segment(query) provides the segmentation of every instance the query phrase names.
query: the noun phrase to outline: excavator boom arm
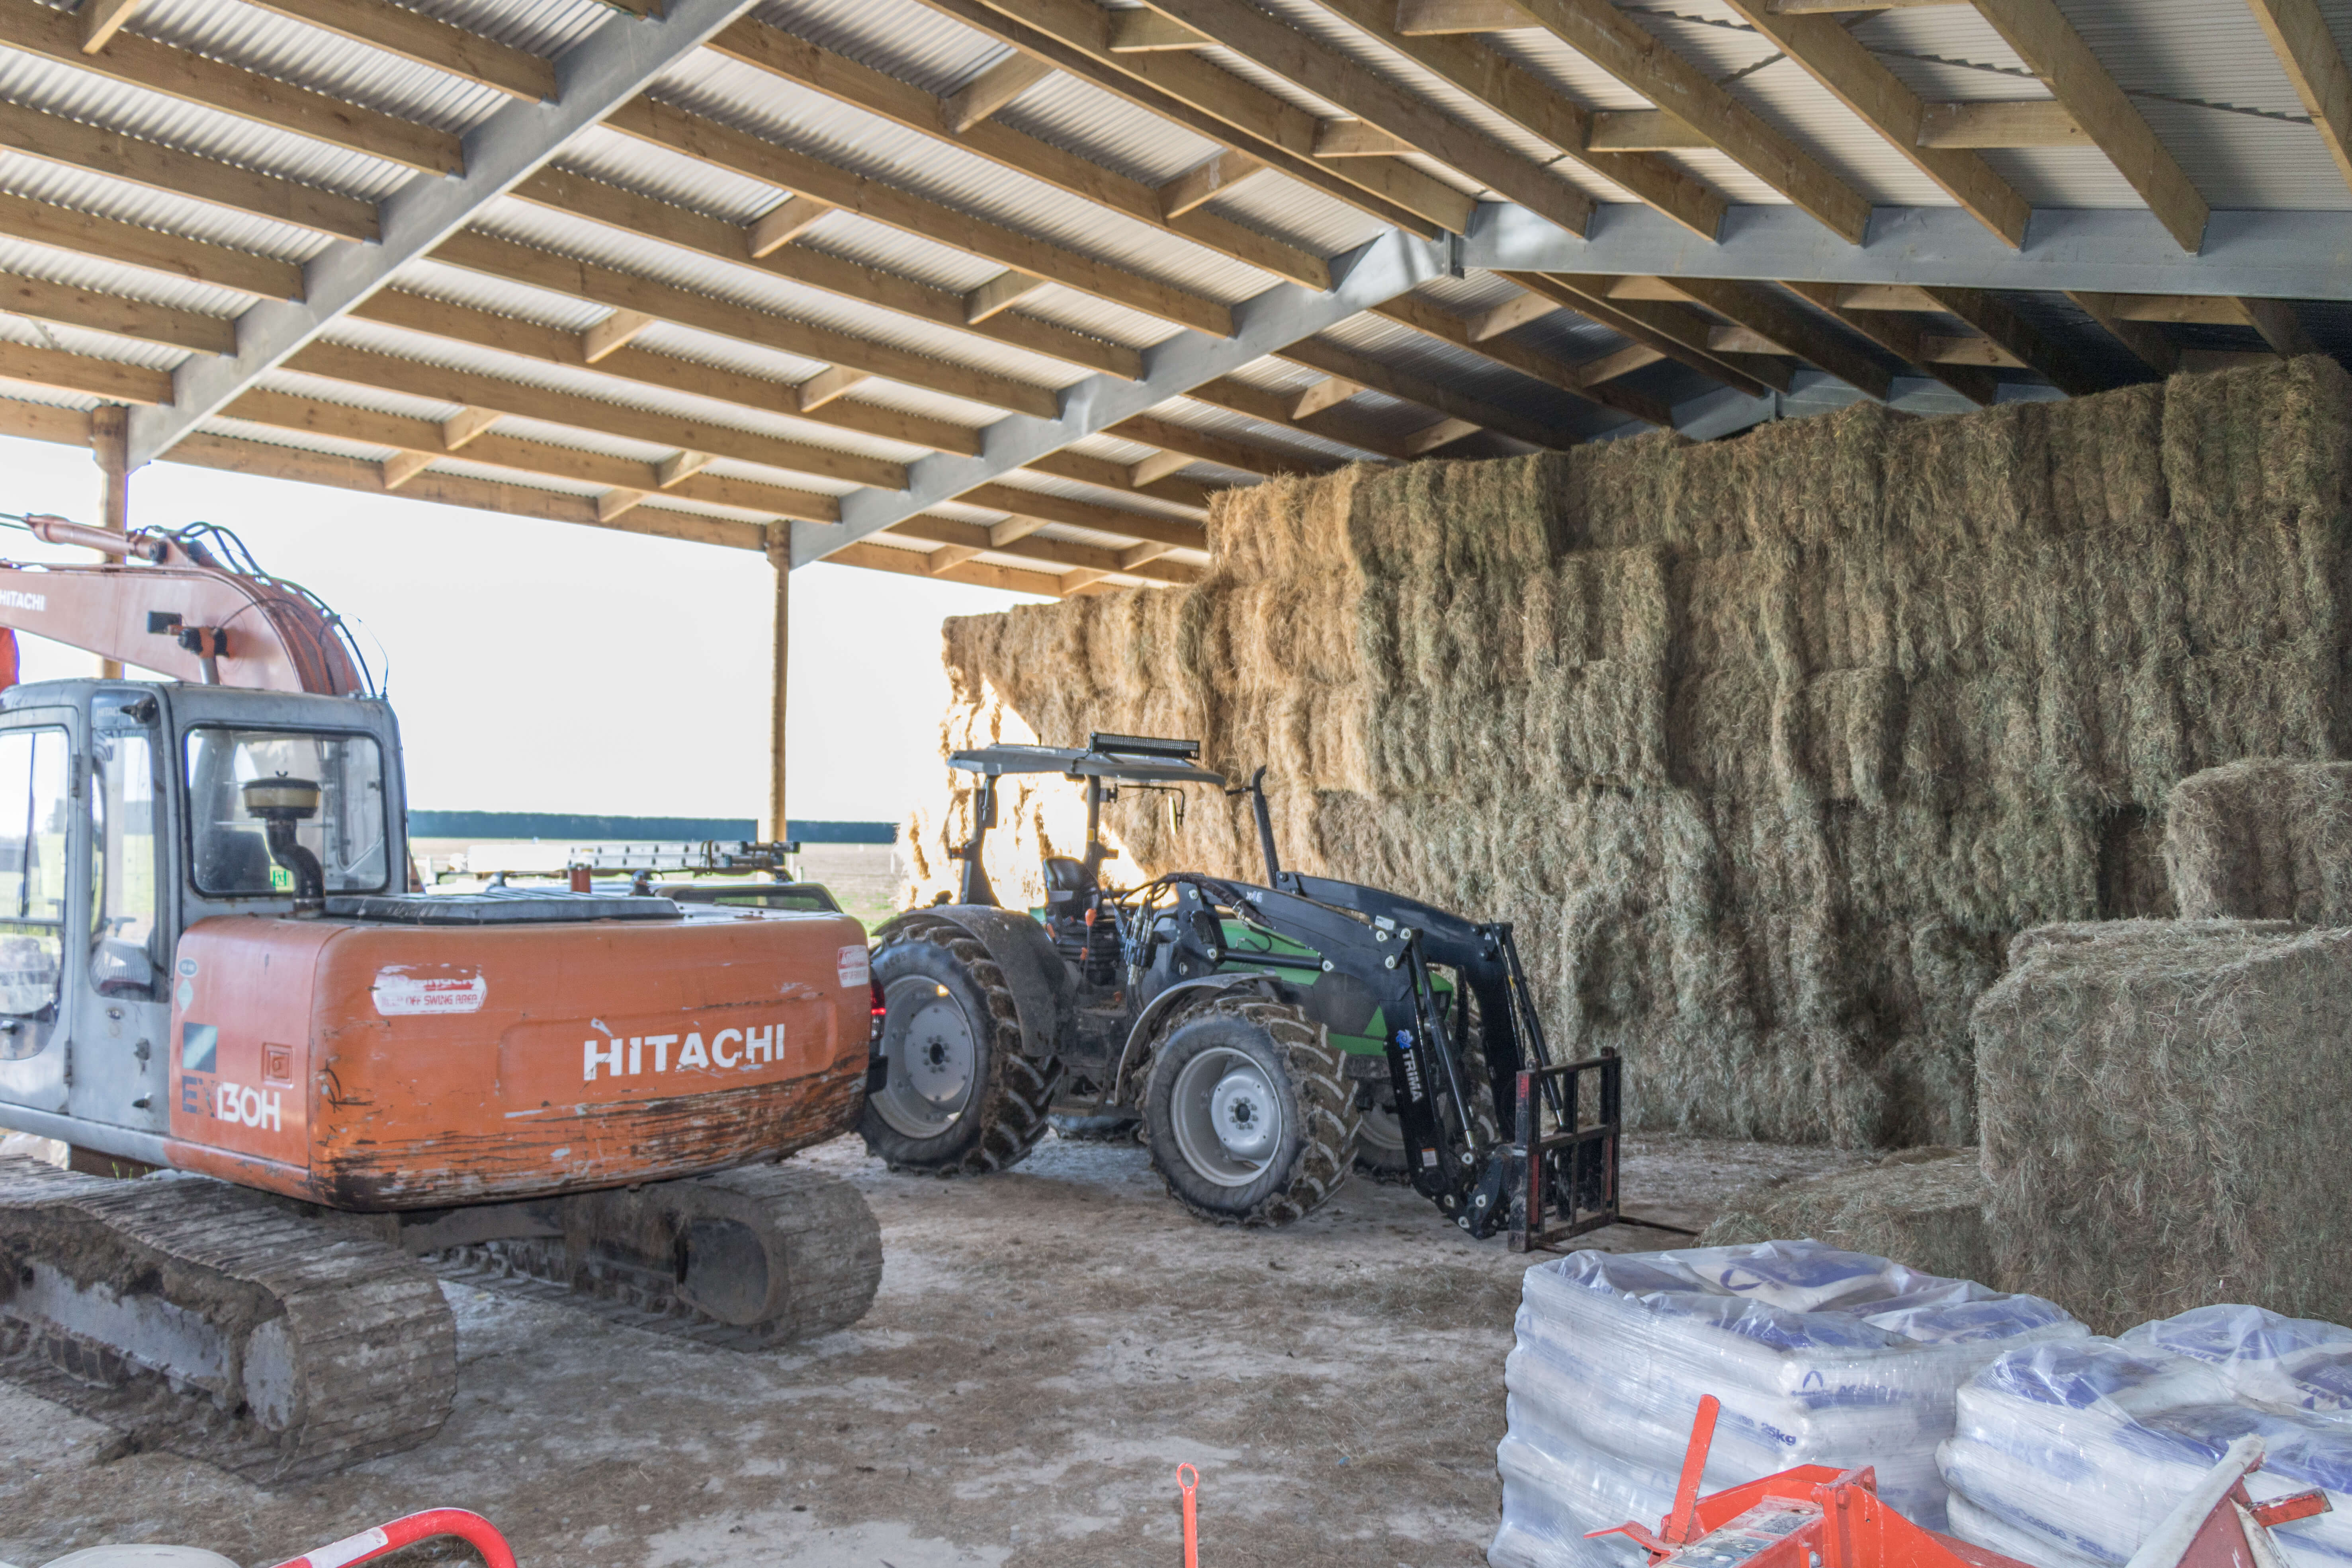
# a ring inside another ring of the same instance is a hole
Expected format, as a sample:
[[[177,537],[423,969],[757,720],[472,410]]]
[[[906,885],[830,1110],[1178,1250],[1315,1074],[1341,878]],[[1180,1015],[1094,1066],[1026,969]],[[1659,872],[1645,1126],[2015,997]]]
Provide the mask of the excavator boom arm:
[[[52,518],[29,519],[34,533],[47,542],[127,553],[147,564],[69,564],[32,567],[0,562],[0,632],[23,631],[182,680],[272,690],[348,696],[367,694],[367,684],[333,622],[313,599],[274,580],[227,570],[163,534],[116,535]],[[0,653],[0,672],[14,679],[14,646]]]

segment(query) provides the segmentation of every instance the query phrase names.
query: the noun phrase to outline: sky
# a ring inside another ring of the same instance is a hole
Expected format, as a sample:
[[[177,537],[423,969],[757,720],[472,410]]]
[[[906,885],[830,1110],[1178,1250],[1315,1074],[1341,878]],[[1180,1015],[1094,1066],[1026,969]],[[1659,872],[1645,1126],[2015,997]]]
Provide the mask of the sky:
[[[763,558],[747,552],[163,463],[133,473],[129,514],[133,528],[212,521],[237,532],[268,572],[308,586],[347,619],[401,719],[411,808],[766,818],[773,573]],[[794,819],[898,820],[921,795],[945,790],[937,737],[948,690],[940,658],[940,620],[1040,600],[996,590],[819,563],[792,574],[787,809]],[[88,523],[98,521],[98,472],[87,449],[0,437],[0,512],[47,511]],[[25,680],[95,674],[92,656],[19,634]],[[5,530],[0,557],[24,562],[94,560]]]

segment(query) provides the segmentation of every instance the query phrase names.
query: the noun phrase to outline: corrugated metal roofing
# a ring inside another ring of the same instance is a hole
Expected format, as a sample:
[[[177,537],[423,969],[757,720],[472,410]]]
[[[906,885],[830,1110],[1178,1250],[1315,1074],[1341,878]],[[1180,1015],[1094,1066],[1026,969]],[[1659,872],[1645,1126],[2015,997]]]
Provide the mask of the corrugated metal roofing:
[[[10,151],[0,151],[0,189],[100,216],[276,259],[301,263],[322,252],[334,241],[312,229],[250,216],[215,204],[193,199]]]
[[[0,313],[0,336],[14,342],[155,370],[171,371],[191,357],[191,351],[37,320],[30,317]]]
[[[413,10],[523,50],[552,59],[612,16],[612,7],[602,0],[404,0]]]
[[[254,6],[221,4],[221,0],[142,0],[128,27],[131,32],[437,130],[461,133],[510,101],[505,93],[345,37],[318,26]]]
[[[391,161],[334,146],[205,106],[75,69],[69,66],[13,49],[0,48],[0,100],[353,196],[377,201],[409,181],[415,171]]]
[[[835,210],[804,231],[782,262],[754,266],[732,236],[786,197],[783,187],[599,127],[562,150],[557,167],[679,209],[678,231],[640,233],[510,196],[482,211],[477,231],[775,318],[837,333],[1049,391],[1083,382],[1113,350],[1147,351],[1181,331],[1170,319],[1060,279],[1021,301],[1020,315],[1101,341],[1062,358],[938,319],[1005,268],[931,231]],[[706,49],[667,73],[654,95],[886,186],[1206,300],[1237,305],[1278,284],[1265,269],[929,134]],[[2057,0],[2132,101],[2213,206],[2352,211],[2352,192],[2243,6],[2215,0]],[[773,386],[759,407],[354,317],[334,325],[326,340],[602,401],[625,430],[627,410],[676,416],[897,464],[919,459],[925,448],[778,411],[826,362],[708,328],[659,321],[631,340],[683,384],[702,365]],[[137,35],[426,127],[461,132],[514,101],[506,92],[239,0],[148,0],[131,24]],[[69,63],[0,47],[0,100],[360,199],[379,200],[416,176],[407,166],[140,87],[101,79]],[[1943,190],[1719,0],[1619,0],[1620,9],[1874,203],[1948,207]],[[929,94],[950,94],[1009,56],[1004,43],[917,0],[764,0],[755,17]],[[1055,73],[998,111],[1000,123],[1146,187],[1162,185],[1215,155],[1223,144],[1091,82]],[[313,230],[40,158],[0,152],[0,192],[291,263],[339,244]],[[1932,103],[2042,100],[2049,92],[1969,5],[1857,14],[1847,24],[1894,75]],[[1274,19],[1562,183],[1612,204],[1631,195],[1317,0],[1255,0]],[[1326,330],[1327,342],[1538,424],[1598,436],[1623,420],[1477,351],[1369,313]],[[1204,209],[1318,256],[1336,257],[1381,236],[1385,226],[1353,203],[1276,169],[1221,191]],[[247,308],[251,295],[110,258],[0,236],[0,271],[225,319]],[[403,268],[395,286],[566,334],[604,322],[612,304],[425,259]],[[599,0],[415,0],[418,12],[550,58],[619,15]],[[2142,198],[2102,153],[2074,147],[1989,149],[1986,163],[2037,207],[2138,208]],[[1590,110],[1640,109],[1646,100],[1539,28],[1475,39]],[[1177,395],[1153,416],[1223,440],[1338,461],[1366,450]],[[190,351],[23,316],[0,315],[0,340],[163,371]],[[2010,296],[2013,308],[2103,376],[2145,374],[2126,350],[2062,297]],[[858,382],[846,403],[982,430],[1003,414],[916,377]],[[1572,368],[1624,347],[1626,339],[1570,310],[1550,310],[1514,326],[1504,342]],[[278,370],[264,384],[357,407],[439,420],[457,405]],[[1024,470],[1003,482],[1116,510],[1197,520],[1199,511],[1147,495]],[[1735,204],[1784,205],[1786,197],[1718,151],[1655,153]],[[653,463],[675,449],[630,437],[509,418],[500,431],[556,447]],[[1340,419],[1368,439],[1395,441],[1437,420],[1433,409],[1370,391],[1346,400]],[[1302,85],[1220,46],[1195,58],[1315,118],[1352,117]],[[1475,272],[1423,286],[1424,303],[1467,318],[1518,298],[1517,284]],[[383,447],[215,419],[204,427],[299,449],[381,459]],[[1672,402],[1715,384],[1671,360],[1624,377],[1622,388]],[[575,495],[598,487],[450,456],[434,468]],[[1323,374],[1271,356],[1231,374],[1246,386],[1296,392]],[[848,484],[728,458],[708,472],[844,495]],[[2352,349],[2352,306],[2323,303],[2302,312],[2322,347]],[[2232,326],[2166,328],[2184,347],[2253,350],[2256,334]],[[1116,465],[1145,460],[1155,447],[1099,434],[1067,448]],[[1455,192],[1493,195],[1475,178],[1414,151],[1398,161]],[[919,310],[884,304],[876,273],[938,290]],[[1033,542],[1118,545],[1117,532],[1055,522]],[[1247,482],[1248,474],[1197,460],[1181,471],[1192,483]],[[2352,44],[2352,0],[2323,0],[2338,44]],[[665,495],[661,507],[716,516],[760,515]],[[938,515],[983,522],[1001,513],[947,502]],[[1811,375],[1790,408],[1834,402]],[[1032,574],[1053,565],[993,551],[984,558]],[[1913,315],[1925,331],[1964,334],[1956,321]],[[2030,373],[2003,372],[2018,395],[2036,395]],[[90,398],[51,393],[35,399],[88,407]],[[782,275],[804,263],[827,287]]]
[[[742,64],[706,55],[695,72],[677,72],[661,94],[668,101],[845,168],[1020,231],[1230,303],[1261,291],[1271,280],[1265,273],[972,154]]]
[[[1061,361],[1032,354],[795,283],[769,272],[752,269],[673,245],[518,201],[502,203],[482,226],[482,231],[560,255],[671,285],[719,301],[772,313],[783,324],[799,321],[851,333],[950,363],[989,370],[1045,388],[1066,384],[1080,375]],[[999,411],[979,405],[962,405],[953,416],[986,423]],[[822,362],[802,360],[788,374],[795,382],[825,367]]]
[[[80,289],[229,320],[249,307],[253,300],[243,293],[151,268],[133,266],[58,247],[0,236],[0,273],[52,281]]]

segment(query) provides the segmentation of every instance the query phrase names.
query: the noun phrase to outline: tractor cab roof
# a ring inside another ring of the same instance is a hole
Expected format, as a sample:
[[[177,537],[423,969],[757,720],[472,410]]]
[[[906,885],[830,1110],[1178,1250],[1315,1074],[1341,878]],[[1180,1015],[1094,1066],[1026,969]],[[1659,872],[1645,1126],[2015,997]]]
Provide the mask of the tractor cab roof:
[[[1071,779],[1096,778],[1110,783],[1160,784],[1196,784],[1223,787],[1225,776],[1197,765],[1198,742],[1131,736],[1097,732],[1085,749],[1019,744],[1003,744],[955,752],[949,757],[950,765],[985,775],[1056,773]]]

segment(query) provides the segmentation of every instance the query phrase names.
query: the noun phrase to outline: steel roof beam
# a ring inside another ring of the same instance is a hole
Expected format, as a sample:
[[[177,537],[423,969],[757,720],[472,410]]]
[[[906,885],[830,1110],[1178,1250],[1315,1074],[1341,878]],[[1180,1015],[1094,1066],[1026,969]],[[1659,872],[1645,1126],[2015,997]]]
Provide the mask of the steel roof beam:
[[[1788,207],[1736,206],[1717,243],[1709,245],[1654,212],[1627,204],[1605,206],[1581,241],[1512,206],[1483,203],[1460,254],[1465,266],[1499,270],[1698,277],[2015,290],[2314,300],[2352,300],[2352,213],[2227,210],[2212,214],[2202,253],[2185,253],[2153,213],[2138,210],[2037,209],[2021,248],[2012,249],[1960,208],[1877,208],[1862,245],[1851,246]]]
[[[385,284],[400,268],[426,255],[556,155],[570,140],[626,105],[658,78],[751,8],[755,0],[672,0],[660,20],[616,15],[556,60],[557,96],[550,102],[513,100],[464,137],[462,175],[415,178],[379,205],[381,243],[338,242],[305,266],[303,300],[263,301],[239,317],[236,354],[190,360],[175,373],[173,404],[132,411],[128,454],[133,467],[159,457]]]
[[[1320,293],[1290,284],[1277,285],[1234,307],[1231,337],[1184,331],[1146,351],[1146,374],[1133,383],[1099,374],[1066,390],[1061,417],[1050,420],[1022,415],[1007,416],[984,430],[981,457],[936,454],[909,465],[906,490],[861,489],[843,498],[840,524],[797,522],[792,528],[792,563],[795,567],[817,561],[937,505],[984,486],[1121,421],[1147,414],[1157,405],[1296,343],[1448,271],[1447,247],[1392,232],[1334,263],[1335,287]]]

